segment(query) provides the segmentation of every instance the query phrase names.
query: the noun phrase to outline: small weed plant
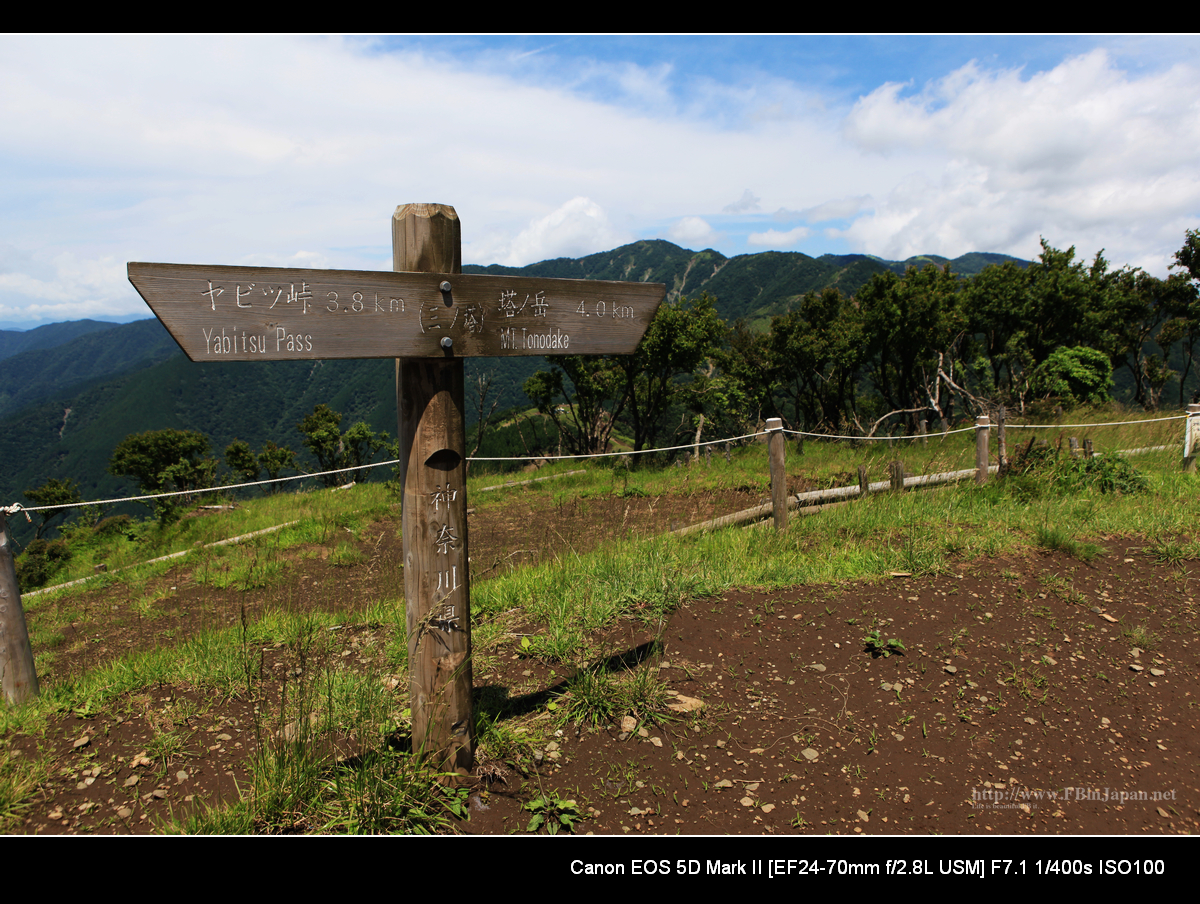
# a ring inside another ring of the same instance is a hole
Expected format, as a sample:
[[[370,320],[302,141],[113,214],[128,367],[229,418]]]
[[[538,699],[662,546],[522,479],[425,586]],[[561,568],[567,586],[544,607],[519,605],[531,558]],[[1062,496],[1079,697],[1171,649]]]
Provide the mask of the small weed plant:
[[[1073,538],[1062,528],[1043,525],[1036,528],[1035,537],[1038,546],[1043,549],[1053,551],[1059,551],[1085,562],[1090,562],[1107,552],[1104,548],[1096,544],[1077,540]]]
[[[573,832],[576,824],[584,818],[575,799],[562,800],[553,794],[544,794],[524,805],[523,809],[530,811],[533,815],[526,829],[528,833],[538,833],[544,827],[549,835],[555,835],[560,831]]]
[[[902,655],[907,652],[903,642],[897,638],[883,639],[877,627],[863,638],[865,651],[870,653],[873,658],[888,658],[892,655]]]
[[[667,694],[665,685],[657,676],[657,670],[645,665],[618,671],[609,671],[603,663],[580,671],[568,681],[563,693],[555,703],[555,713],[563,723],[573,723],[592,728],[611,723],[625,715],[632,715],[640,722],[662,720],[666,713]]]
[[[1146,625],[1142,624],[1134,627],[1124,632],[1125,638],[1134,646],[1143,650],[1153,650],[1159,643],[1162,639]]]

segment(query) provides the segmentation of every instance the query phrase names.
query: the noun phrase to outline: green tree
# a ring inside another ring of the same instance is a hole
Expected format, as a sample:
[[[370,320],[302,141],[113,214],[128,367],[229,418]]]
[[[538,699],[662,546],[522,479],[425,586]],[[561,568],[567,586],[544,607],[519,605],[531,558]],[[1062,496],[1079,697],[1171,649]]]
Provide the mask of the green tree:
[[[715,309],[716,299],[705,293],[694,299],[680,298],[676,302],[662,304],[632,355],[612,357],[624,376],[627,416],[631,425],[635,450],[643,449],[660,435],[667,412],[676,404],[685,400],[700,413],[703,409],[703,390],[721,387],[711,367],[705,369],[704,387],[692,386],[697,380],[697,370],[718,356],[730,331]]]
[[[1108,269],[1100,251],[1089,270],[1082,261],[1074,261],[1074,246],[1064,251],[1053,248],[1043,237],[1040,257],[1027,268],[1029,287],[1026,297],[1028,306],[1021,314],[1023,341],[1034,367],[1041,364],[1057,349],[1094,344],[1095,335],[1089,328],[1095,326],[1097,313],[1101,310],[1100,283]]]
[[[1195,230],[1187,230],[1185,236],[1185,242],[1182,248],[1174,254],[1175,262],[1171,265],[1172,269],[1181,268],[1188,273],[1189,277],[1192,281],[1200,282],[1200,229]]]
[[[1184,368],[1180,376],[1179,403],[1184,404],[1185,384],[1192,369],[1196,363],[1195,352],[1200,336],[1200,230],[1187,230],[1184,246],[1175,254],[1175,263],[1171,264],[1171,268],[1183,271],[1171,277],[1179,280],[1179,293],[1174,298],[1171,329],[1182,343],[1184,355]]]
[[[558,359],[550,371],[539,371],[524,382],[523,390],[542,414],[550,419],[559,433],[560,453],[565,449],[568,454],[592,454],[606,451],[616,420],[623,411],[628,398],[623,371],[608,357],[563,356]]]
[[[1056,398],[1067,404],[1101,404],[1109,399],[1113,383],[1111,361],[1105,353],[1088,347],[1078,346],[1056,350],[1030,374],[1029,382],[1033,391],[1046,398]]]
[[[209,457],[210,446],[208,438],[199,432],[166,429],[130,435],[115,448],[109,463],[109,472],[117,476],[132,477],[138,481],[141,492],[148,495],[176,491],[195,491],[213,486],[217,465],[216,459]],[[191,494],[152,500],[146,503],[164,524],[176,518],[182,506],[191,503]]]
[[[705,293],[693,300],[685,299],[661,305],[634,352],[629,355],[589,356],[562,356],[550,370],[536,372],[522,387],[539,411],[553,422],[559,433],[560,444],[572,454],[590,454],[606,451],[613,429],[623,416],[632,434],[635,450],[643,449],[661,434],[667,413],[677,404],[703,412],[703,393],[689,395],[689,388],[699,390],[697,371],[718,355],[729,329],[715,310],[715,299]],[[705,368],[711,389],[715,365]]]
[[[322,403],[316,405],[312,413],[305,417],[303,421],[296,426],[303,438],[303,443],[316,458],[318,465],[317,470],[322,472],[335,470],[343,467],[344,449],[340,428],[342,414]],[[340,474],[324,474],[321,479],[326,487],[336,486]]]
[[[399,458],[397,444],[392,442],[386,434],[376,433],[363,421],[354,424],[343,436],[344,462],[346,467],[364,467],[369,464],[380,450],[391,452],[393,458]],[[356,479],[365,479],[367,473],[363,470]]]
[[[983,350],[991,366],[991,379],[984,381],[1014,399],[1022,399],[1029,390],[1029,376],[1058,349],[1084,346],[1105,351],[1111,357],[1118,355],[1122,344],[1120,324],[1123,317],[1137,316],[1128,309],[1129,297],[1121,298],[1121,287],[1132,271],[1109,271],[1102,252],[1097,254],[1090,267],[1075,259],[1075,248],[1055,249],[1043,237],[1039,259],[1024,269],[1013,263],[988,267],[972,280],[966,293],[970,335],[981,337]]]
[[[265,471],[268,479],[277,480],[285,469],[299,470],[295,452],[285,447],[280,447],[271,441],[267,442],[260,453],[255,454],[248,443],[236,438],[225,450],[225,463],[241,482],[252,483],[258,480],[261,472]],[[268,493],[273,492],[277,485],[268,485],[264,490]]]
[[[225,448],[225,463],[235,475],[238,481],[244,483],[251,483],[257,481],[261,468],[258,458],[253,452],[249,444],[239,439],[236,439]]]
[[[375,434],[364,421],[356,423],[344,434],[339,430],[343,415],[323,403],[315,406],[314,411],[297,426],[305,445],[317,459],[319,471],[344,471],[351,468],[359,468],[370,464],[376,452],[382,449],[395,450],[395,444],[384,434]],[[326,473],[321,478],[326,487],[337,486],[346,474]]]
[[[49,506],[70,505],[84,501],[77,485],[71,480],[63,480],[51,478],[38,487],[24,490],[25,497],[37,506]],[[53,510],[40,512],[41,522],[35,529],[35,539],[40,539],[49,522],[55,518],[65,515],[70,512],[71,508],[59,508]]]
[[[269,479],[276,480],[280,478],[284,469],[299,471],[296,453],[290,448],[277,446],[273,441],[267,441],[262,451],[257,457],[259,466],[266,472]]]
[[[1185,362],[1190,363],[1191,349],[1195,334],[1194,289],[1182,274],[1173,274],[1164,281],[1137,269],[1124,268],[1107,276],[1101,309],[1095,317],[1097,326],[1092,346],[1107,351],[1114,367],[1127,366],[1134,380],[1134,402],[1151,411],[1159,407],[1163,391],[1170,380],[1180,375],[1168,366],[1172,346],[1183,339]],[[1157,344],[1158,352],[1151,350]]]
[[[862,323],[856,306],[836,288],[828,288],[819,293],[809,292],[800,301],[797,307],[785,315],[773,318],[769,334],[769,383],[791,402],[792,421],[799,428],[836,431],[854,418],[858,374],[863,354]]]
[[[1024,344],[1024,319],[1030,306],[1028,295],[1030,279],[1025,269],[1015,262],[1010,261],[1000,265],[989,265],[972,279],[965,291],[965,307],[969,316],[969,333],[981,339],[982,353],[991,371],[990,379],[981,380],[1005,395],[1015,397],[1017,384],[1028,354]]]
[[[707,358],[686,386],[685,398],[695,426],[694,441],[700,442],[702,428],[726,436],[752,432],[763,417],[772,411],[772,386],[766,376],[769,370],[770,351],[767,335],[750,329],[744,320],[738,320],[731,328],[727,328],[725,345]]]
[[[950,392],[942,396],[940,387],[955,388],[954,369],[961,359],[967,326],[960,283],[947,266],[941,269],[931,264],[921,269],[910,268],[902,278],[888,272],[876,275],[856,296],[862,320],[866,375],[884,405],[872,431],[889,415],[905,414],[911,430],[922,411],[931,410],[946,420],[952,413]]]

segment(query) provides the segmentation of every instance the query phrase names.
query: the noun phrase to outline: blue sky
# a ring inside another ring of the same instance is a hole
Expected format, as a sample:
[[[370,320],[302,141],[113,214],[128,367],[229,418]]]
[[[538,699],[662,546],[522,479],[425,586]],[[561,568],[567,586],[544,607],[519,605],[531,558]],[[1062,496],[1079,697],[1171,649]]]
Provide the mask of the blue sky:
[[[0,183],[5,213],[0,225],[0,323],[25,325],[89,317],[129,319],[150,314],[124,277],[127,260],[387,270],[390,265],[389,218],[396,205],[416,200],[454,204],[463,221],[464,262],[520,264],[605,250],[636,239],[659,238],[733,255],[768,250],[873,254],[889,258],[986,250],[1033,258],[1041,236],[1088,259],[1102,249],[1113,266],[1133,265],[1163,276],[1187,229],[1200,227],[1200,39],[1188,36],[134,36],[78,37],[0,36]]]

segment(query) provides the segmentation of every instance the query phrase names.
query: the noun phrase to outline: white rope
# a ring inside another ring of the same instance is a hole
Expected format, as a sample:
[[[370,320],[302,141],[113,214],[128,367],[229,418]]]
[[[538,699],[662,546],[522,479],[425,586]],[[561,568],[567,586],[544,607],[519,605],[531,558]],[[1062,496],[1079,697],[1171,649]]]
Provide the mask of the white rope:
[[[1006,429],[1054,429],[1102,427],[1151,423],[1181,419],[1190,416],[1185,414],[1158,418],[1117,422],[1095,423],[1038,425],[1022,424],[1006,424]]]
[[[253,482],[190,490],[172,491],[165,493],[62,504],[41,506],[26,506],[16,503],[3,510],[10,514],[21,511],[29,512],[111,504],[129,501],[141,501],[183,495],[193,495],[289,481],[379,467],[398,463],[398,459],[364,465],[326,471],[309,473],[280,478],[262,480]]]
[[[618,452],[552,456],[548,455],[532,455],[520,457],[470,457],[467,461],[501,461],[550,460],[567,460],[610,457],[653,453],[694,448],[698,446],[703,446],[734,442],[767,434],[766,430],[732,438],[699,442],[676,446],[650,449],[622,451]]]
[[[784,429],[786,433],[823,439],[839,439],[861,441],[895,441],[927,439],[975,430],[974,426],[941,432],[922,434],[915,434],[897,437],[889,436],[854,436],[810,433],[796,430]]]

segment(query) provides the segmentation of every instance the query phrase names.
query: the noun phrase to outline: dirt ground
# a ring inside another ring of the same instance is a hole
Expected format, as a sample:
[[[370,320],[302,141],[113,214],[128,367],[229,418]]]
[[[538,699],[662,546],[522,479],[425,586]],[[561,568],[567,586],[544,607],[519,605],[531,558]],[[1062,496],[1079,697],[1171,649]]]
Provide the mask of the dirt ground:
[[[616,629],[605,639],[614,657],[641,658],[665,680],[676,711],[669,717],[582,730],[556,726],[546,705],[565,678],[513,647],[493,652],[475,671],[476,693],[504,696],[546,738],[528,755],[478,762],[463,834],[511,834],[528,829],[531,799],[574,800],[582,816],[576,834],[816,834],[1083,835],[1186,834],[1200,831],[1200,696],[1195,564],[1157,562],[1134,541],[1097,537],[1107,552],[1088,564],[1056,553],[962,563],[937,576],[888,575],[874,581],[695,600],[680,608],[659,637],[635,623]],[[220,698],[195,688],[164,686],[146,690],[102,711],[78,711],[55,719],[44,736],[15,743],[22,755],[47,759],[50,775],[15,833],[156,833],[172,815],[234,795],[248,780],[248,761],[267,730],[244,697]],[[365,600],[396,592],[401,550],[396,522],[379,522],[359,534],[363,563],[339,568],[320,555],[296,558],[283,589],[214,591],[179,569],[160,579],[172,591],[148,614],[113,588],[86,599],[43,680],[44,687],[131,649],[179,641],[201,628],[255,618],[267,599],[342,609],[352,615],[332,651],[347,663],[380,664],[389,628],[352,619]],[[762,502],[749,490],[719,497],[564,498],[534,512],[530,497],[471,517],[473,580],[571,549],[582,551],[632,528],[656,532]],[[264,672],[285,680],[293,667],[284,648],[260,650]],[[166,724],[184,740],[177,750],[149,749]]]

